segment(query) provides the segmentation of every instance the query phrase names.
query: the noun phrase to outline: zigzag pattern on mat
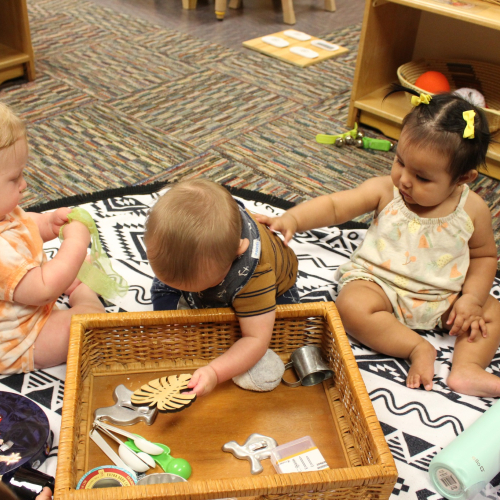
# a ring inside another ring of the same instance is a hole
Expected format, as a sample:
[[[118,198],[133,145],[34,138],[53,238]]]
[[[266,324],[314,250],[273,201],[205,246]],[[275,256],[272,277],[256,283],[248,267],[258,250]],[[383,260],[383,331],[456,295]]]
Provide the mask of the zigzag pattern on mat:
[[[241,52],[118,13],[85,0],[27,0],[37,75],[35,82],[4,85],[0,90],[0,100],[12,105],[28,123],[31,152],[27,174],[29,190],[24,200],[25,207],[60,198],[118,187],[200,176],[231,186],[269,194],[295,203],[325,193],[353,187],[369,177],[389,173],[394,153],[320,145],[315,142],[316,133],[344,133],[361,26],[356,25],[333,32],[324,38],[351,49],[346,55],[306,68],[299,68],[251,51]],[[500,240],[500,199],[497,181],[481,175],[472,188],[486,200],[492,211],[498,244]],[[382,137],[374,131],[367,131],[370,136]]]

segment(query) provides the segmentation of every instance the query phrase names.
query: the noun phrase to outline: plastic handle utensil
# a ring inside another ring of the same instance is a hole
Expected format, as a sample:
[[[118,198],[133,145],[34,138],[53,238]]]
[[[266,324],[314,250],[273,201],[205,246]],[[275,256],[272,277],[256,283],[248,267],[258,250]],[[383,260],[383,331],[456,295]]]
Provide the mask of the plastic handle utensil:
[[[115,436],[109,431],[101,426],[97,428],[119,444],[118,453],[120,459],[136,472],[145,472],[151,468],[155,468],[155,463],[151,456],[143,452],[135,452],[125,445],[125,443]]]
[[[127,437],[132,440],[138,449],[150,455],[158,455],[162,454],[164,450],[157,445],[136,434],[126,431],[105,423],[99,421],[97,426],[108,430],[114,433]]]
[[[148,455],[143,452],[136,453],[128,447],[123,443],[121,443],[118,449],[118,453],[121,459],[131,467],[134,471],[142,473],[147,471],[151,468],[155,467],[155,463],[153,459]],[[151,460],[151,463],[146,463],[146,457]]]

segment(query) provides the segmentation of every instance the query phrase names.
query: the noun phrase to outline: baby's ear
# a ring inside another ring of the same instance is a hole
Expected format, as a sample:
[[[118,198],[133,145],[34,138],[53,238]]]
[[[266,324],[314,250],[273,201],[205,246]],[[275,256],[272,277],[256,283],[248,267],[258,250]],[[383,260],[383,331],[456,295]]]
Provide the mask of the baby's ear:
[[[467,184],[473,182],[478,176],[478,171],[474,169],[471,169],[465,174],[459,177],[458,181],[458,185]]]
[[[240,239],[240,244],[237,251],[237,256],[241,255],[248,249],[249,245],[249,239],[247,238],[243,238],[245,239]]]

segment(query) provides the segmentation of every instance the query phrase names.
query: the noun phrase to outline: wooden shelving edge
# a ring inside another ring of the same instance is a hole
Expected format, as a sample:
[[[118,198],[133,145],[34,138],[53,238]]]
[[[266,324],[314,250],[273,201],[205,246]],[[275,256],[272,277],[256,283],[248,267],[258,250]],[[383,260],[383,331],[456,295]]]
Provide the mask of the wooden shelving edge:
[[[0,0],[0,83],[17,77],[24,76],[27,80],[31,81],[35,79],[35,72],[34,55],[31,40],[27,7],[26,0]]]
[[[352,128],[355,122],[376,128],[389,137],[398,139],[403,118],[412,109],[407,95],[394,95],[384,100],[391,82],[397,81],[397,68],[415,58],[416,47],[422,47],[422,34],[432,39],[426,38],[424,47],[432,46],[432,42],[441,43],[442,52],[448,53],[450,58],[463,59],[461,47],[450,42],[448,46],[438,32],[435,36],[428,28],[433,24],[438,27],[435,17],[449,18],[459,21],[454,29],[461,31],[464,38],[472,24],[491,29],[489,33],[489,43],[486,47],[482,45],[482,38],[475,38],[471,44],[483,61],[498,64],[495,51],[500,44],[500,5],[479,0],[464,0],[456,5],[442,0],[366,0],[363,24],[347,122],[347,127]],[[500,180],[500,144],[493,144],[490,148],[487,158],[488,171],[483,173]],[[500,142],[500,132],[494,137]],[[420,52],[417,57],[423,57]]]
[[[398,140],[400,135],[400,129],[404,116],[411,110],[411,106],[408,96],[401,94],[399,95],[395,94],[384,100],[384,97],[387,93],[387,87],[383,87],[354,102],[354,107],[359,110],[359,122],[363,124],[376,128],[389,137]],[[482,170],[482,173],[500,180],[500,143],[496,142],[491,145],[487,157],[487,171]],[[496,134],[496,140],[500,142],[500,131]]]
[[[391,0],[391,2],[444,16],[490,28],[497,30],[500,29],[500,6],[479,0],[464,0],[463,5],[456,6],[436,0]]]
[[[30,56],[27,54],[2,44],[0,44],[0,70],[6,69],[19,64],[23,64],[29,62]]]

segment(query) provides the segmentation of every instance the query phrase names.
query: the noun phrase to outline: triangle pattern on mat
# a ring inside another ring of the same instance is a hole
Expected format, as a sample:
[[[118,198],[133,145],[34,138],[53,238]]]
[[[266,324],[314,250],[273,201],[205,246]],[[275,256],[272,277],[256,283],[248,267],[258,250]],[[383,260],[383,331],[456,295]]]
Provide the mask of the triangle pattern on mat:
[[[411,457],[421,453],[426,450],[435,446],[422,439],[404,432],[402,434],[408,447],[408,451]]]
[[[12,390],[29,398],[45,408],[61,415],[62,410],[64,391],[64,381],[43,370],[38,370],[24,374],[20,374],[8,375],[0,379],[0,384],[5,386]]]
[[[380,424],[385,437],[391,434],[397,430],[398,429],[385,423],[380,421]]]

